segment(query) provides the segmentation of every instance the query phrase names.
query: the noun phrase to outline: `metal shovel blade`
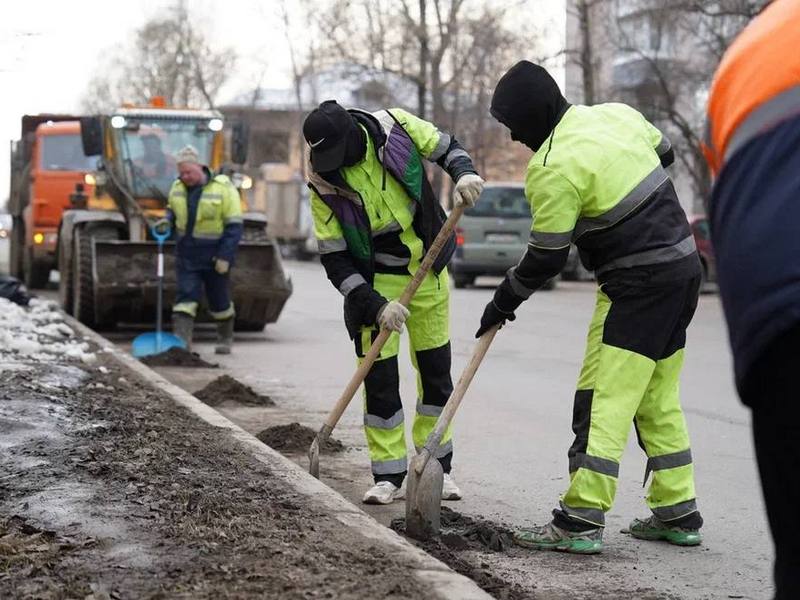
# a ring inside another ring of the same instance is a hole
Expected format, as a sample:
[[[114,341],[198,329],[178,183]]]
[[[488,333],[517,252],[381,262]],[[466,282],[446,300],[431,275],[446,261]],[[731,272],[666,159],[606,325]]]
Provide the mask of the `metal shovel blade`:
[[[443,471],[439,460],[418,454],[412,460],[410,465],[406,496],[406,533],[413,538],[424,541],[439,533],[441,524],[441,507],[443,476]],[[426,463],[420,471],[421,463]]]
[[[319,479],[319,467],[320,445],[320,435],[318,434],[313,441],[309,448],[308,454],[309,458],[309,473],[316,478]]]

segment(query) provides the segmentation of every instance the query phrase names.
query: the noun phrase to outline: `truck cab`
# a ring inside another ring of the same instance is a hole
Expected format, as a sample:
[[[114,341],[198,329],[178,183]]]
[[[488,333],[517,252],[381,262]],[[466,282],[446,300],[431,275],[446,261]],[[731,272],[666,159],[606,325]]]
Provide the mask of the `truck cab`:
[[[98,156],[86,156],[82,150],[80,124],[76,117],[49,115],[23,116],[21,139],[12,145],[10,211],[13,217],[10,270],[13,275],[24,280],[28,287],[39,288],[47,284],[51,270],[55,268],[58,230],[64,210],[71,206],[70,195],[74,193],[77,185],[83,185],[87,192],[92,192],[92,186],[86,183],[86,176],[97,168]]]

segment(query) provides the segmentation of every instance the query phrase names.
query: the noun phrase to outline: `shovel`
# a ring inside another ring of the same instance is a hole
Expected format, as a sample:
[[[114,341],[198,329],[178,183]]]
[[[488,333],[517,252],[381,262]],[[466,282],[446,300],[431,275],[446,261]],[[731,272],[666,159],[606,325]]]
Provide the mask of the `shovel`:
[[[319,462],[320,448],[330,436],[338,421],[369,372],[391,334],[390,330],[381,329],[379,333],[325,421],[309,448],[309,473],[319,479]],[[398,300],[402,305],[407,307],[454,229],[464,210],[464,206],[453,209],[425,255],[420,266]]]
[[[462,373],[435,426],[424,445],[411,461],[408,475],[406,499],[406,533],[415,539],[426,540],[440,532],[441,502],[443,479],[443,471],[439,460],[433,458],[444,434],[452,420],[479,366],[500,326],[497,325],[485,332],[477,342],[469,362]]]
[[[132,341],[132,356],[139,358],[164,352],[174,347],[186,349],[186,344],[183,339],[173,334],[162,332],[163,290],[164,263],[163,246],[165,240],[170,236],[171,230],[169,221],[165,219],[160,219],[151,226],[151,234],[158,244],[157,277],[158,281],[156,325],[156,331],[141,334]]]

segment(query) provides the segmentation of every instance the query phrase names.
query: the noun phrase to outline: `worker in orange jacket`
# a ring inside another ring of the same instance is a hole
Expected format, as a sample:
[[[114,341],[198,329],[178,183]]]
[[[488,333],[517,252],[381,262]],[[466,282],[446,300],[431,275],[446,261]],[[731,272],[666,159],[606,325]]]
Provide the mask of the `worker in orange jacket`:
[[[715,76],[710,95],[704,151],[715,178],[709,212],[718,269],[719,286],[730,334],[737,387],[743,402],[751,408],[755,447],[768,516],[776,548],[775,575],[776,600],[800,599],[800,443],[800,403],[795,372],[800,364],[800,49],[800,0],[775,0],[738,37],[725,54]]]

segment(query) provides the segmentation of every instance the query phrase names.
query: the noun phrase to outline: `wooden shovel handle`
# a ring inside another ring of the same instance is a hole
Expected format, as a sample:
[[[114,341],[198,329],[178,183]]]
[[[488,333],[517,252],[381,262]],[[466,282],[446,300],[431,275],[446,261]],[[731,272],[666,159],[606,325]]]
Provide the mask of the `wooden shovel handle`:
[[[392,332],[382,328],[342,393],[325,422],[325,426],[329,432],[335,427],[361,384],[366,377]],[[399,299],[400,303],[407,307],[435,261],[454,229],[464,210],[464,207],[456,207],[452,211],[434,240],[413,277],[406,287]]]
[[[429,456],[433,455],[435,450],[439,445],[446,429],[451,422],[472,380],[496,334],[501,325],[496,325],[485,332],[479,339],[473,350],[470,360],[464,369],[434,428],[423,446]],[[424,464],[418,469],[418,473],[424,468]]]

